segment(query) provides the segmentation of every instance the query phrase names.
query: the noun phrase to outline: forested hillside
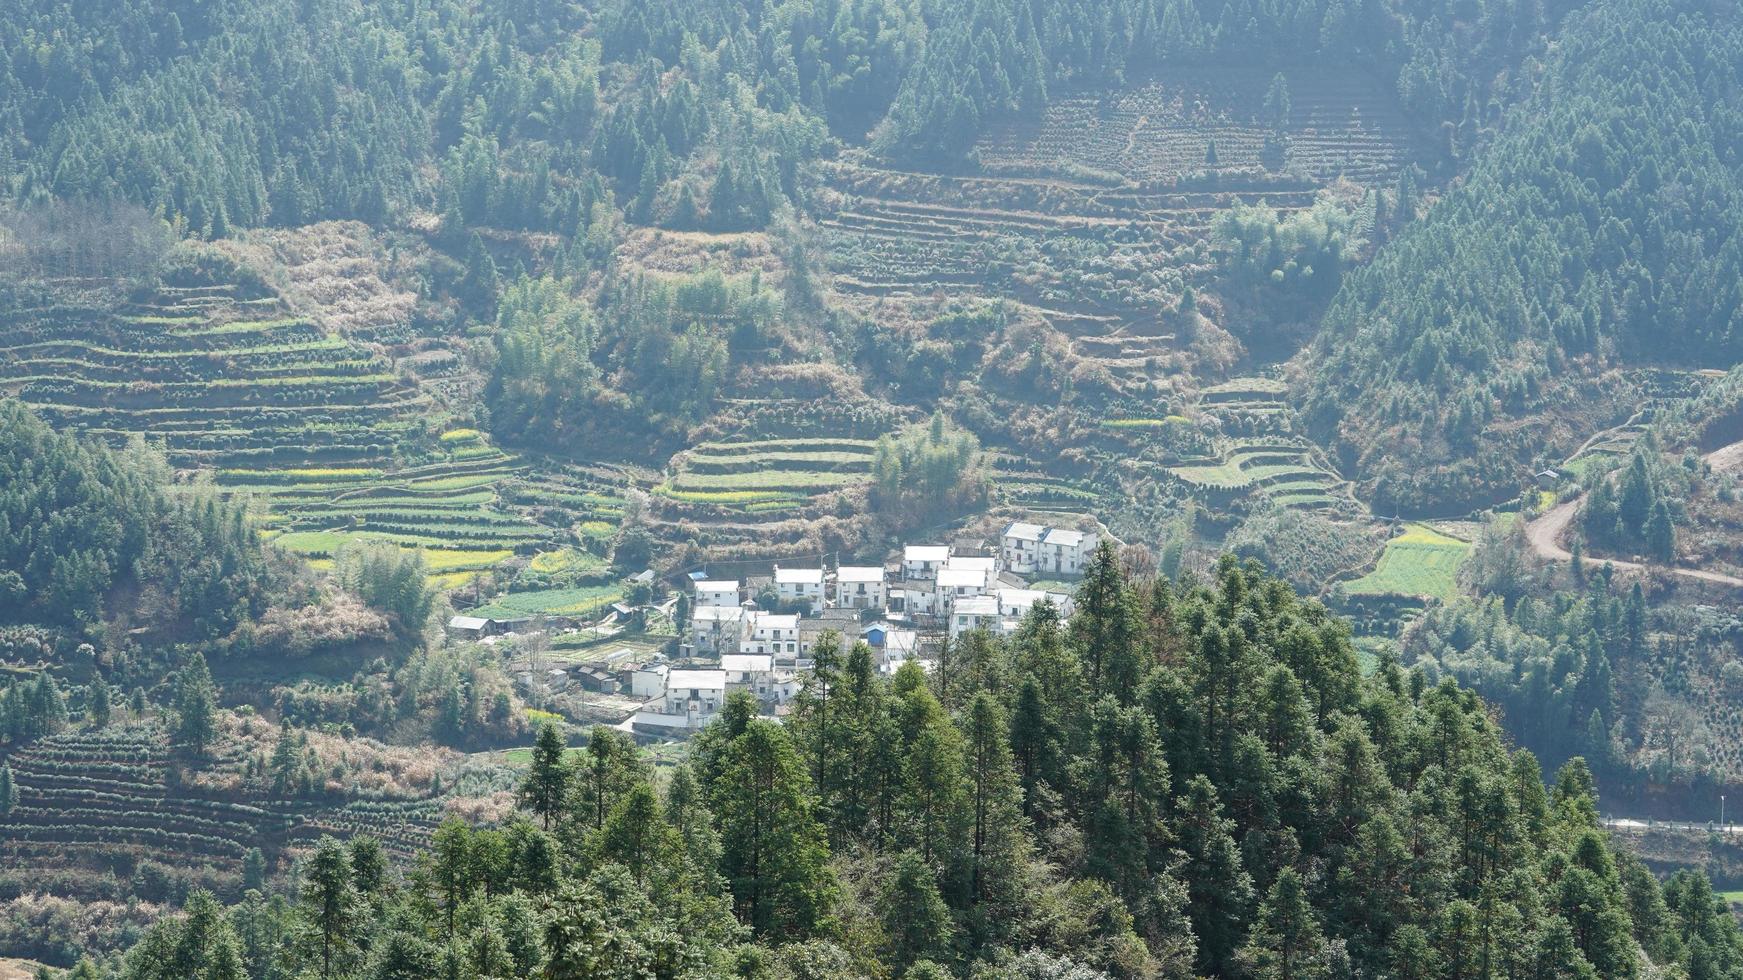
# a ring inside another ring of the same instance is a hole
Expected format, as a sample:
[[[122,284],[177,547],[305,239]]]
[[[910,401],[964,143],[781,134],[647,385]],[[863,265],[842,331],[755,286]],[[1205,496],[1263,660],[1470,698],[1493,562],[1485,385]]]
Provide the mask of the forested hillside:
[[[1743,350],[1743,146],[1743,29],[1732,6],[1659,2],[1602,3],[1571,17],[1531,99],[1509,112],[1494,145],[1430,213],[1378,253],[1373,264],[1347,278],[1303,373],[1309,423],[1372,489],[1375,507],[1388,512],[1457,511],[1512,494],[1531,467],[1568,455],[1592,430],[1622,421],[1638,407],[1638,395],[1604,370],[1626,364],[1727,368]]]
[[[1596,790],[1584,762],[1570,762],[1547,789],[1532,755],[1507,749],[1480,700],[1450,683],[1432,687],[1390,663],[1362,678],[1344,625],[1276,580],[1228,559],[1207,584],[1127,581],[1103,547],[1068,629],[1044,603],[1012,640],[970,643],[929,677],[914,664],[880,677],[865,644],[819,650],[819,666],[787,726],[756,717],[753,698],[741,692],[695,743],[690,761],[659,780],[628,738],[601,727],[570,760],[554,727],[540,735],[512,823],[497,829],[445,823],[408,878],[384,870],[378,847],[324,839],[304,864],[296,903],[253,895],[228,912],[202,892],[189,897],[186,917],[155,927],[120,970],[131,978],[348,977],[1074,977],[1555,977],[1734,976],[1743,966],[1743,936],[1702,877],[1686,871],[1661,886],[1636,859],[1613,848],[1596,825]]]

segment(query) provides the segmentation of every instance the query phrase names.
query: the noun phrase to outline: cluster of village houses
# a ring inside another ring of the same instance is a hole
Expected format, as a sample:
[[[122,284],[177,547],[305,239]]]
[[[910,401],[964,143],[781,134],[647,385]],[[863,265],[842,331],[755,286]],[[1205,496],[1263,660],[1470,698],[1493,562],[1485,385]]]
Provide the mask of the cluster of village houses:
[[[1050,601],[1063,618],[1072,614],[1069,591],[1030,588],[1030,578],[1069,579],[1081,576],[1100,539],[1097,533],[1018,522],[1005,527],[998,541],[906,546],[890,565],[776,566],[771,574],[739,580],[692,574],[688,622],[677,659],[621,665],[589,665],[549,671],[550,678],[524,678],[558,688],[574,680],[591,690],[625,693],[641,704],[624,726],[643,736],[685,737],[709,723],[732,690],[754,693],[767,713],[779,716],[800,688],[802,672],[812,668],[816,644],[827,632],[836,634],[843,655],[854,642],[866,642],[880,671],[892,673],[911,660],[930,670],[944,644],[977,629],[1008,637],[1037,602]],[[771,588],[777,602],[765,609]]]

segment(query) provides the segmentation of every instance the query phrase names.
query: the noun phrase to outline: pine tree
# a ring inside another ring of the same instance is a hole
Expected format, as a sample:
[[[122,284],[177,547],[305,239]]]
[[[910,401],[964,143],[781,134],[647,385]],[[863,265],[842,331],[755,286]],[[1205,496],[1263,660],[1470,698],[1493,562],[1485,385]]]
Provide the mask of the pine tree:
[[[822,925],[831,913],[836,887],[827,863],[828,853],[824,832],[815,814],[815,802],[808,792],[809,776],[785,729],[771,722],[756,718],[725,745],[718,779],[711,788],[711,801],[722,839],[722,869],[732,890],[736,915],[760,937],[775,939],[803,936]]]
[[[174,706],[177,718],[176,740],[195,756],[202,756],[216,735],[217,709],[214,685],[204,655],[196,651],[186,666],[178,673]]]
[[[888,962],[898,971],[904,971],[919,960],[949,961],[952,957],[956,929],[949,908],[940,894],[932,866],[922,855],[910,850],[897,857],[879,896],[878,911],[889,943]]]
[[[1299,875],[1293,868],[1283,868],[1258,912],[1255,925],[1239,959],[1249,967],[1250,975],[1263,980],[1314,980],[1330,975],[1326,958],[1326,942],[1316,917],[1305,895]]]
[[[13,773],[8,764],[0,762],[0,819],[6,818],[18,801],[18,790],[14,780]]]
[[[280,796],[288,794],[294,786],[297,774],[302,767],[302,752],[287,719],[281,719],[280,729],[269,764],[274,794]]]
[[[558,726],[548,722],[541,727],[534,746],[530,765],[520,788],[520,803],[540,818],[542,828],[549,831],[554,821],[560,819],[565,806],[571,773],[565,763],[566,741]]]
[[[1214,975],[1234,954],[1242,936],[1252,900],[1252,881],[1241,861],[1239,850],[1231,834],[1233,823],[1222,816],[1216,789],[1209,779],[1201,775],[1189,781],[1185,795],[1176,801],[1178,845],[1187,857],[1180,876],[1188,884],[1193,932],[1199,942],[1199,970]]]
[[[111,718],[111,690],[100,674],[94,674],[88,693],[87,718],[93,726],[100,729],[107,727]]]
[[[320,976],[325,980],[340,974],[353,949],[359,923],[359,904],[345,850],[337,840],[323,835],[304,868],[301,896],[303,917],[308,927],[308,941],[319,964]]]

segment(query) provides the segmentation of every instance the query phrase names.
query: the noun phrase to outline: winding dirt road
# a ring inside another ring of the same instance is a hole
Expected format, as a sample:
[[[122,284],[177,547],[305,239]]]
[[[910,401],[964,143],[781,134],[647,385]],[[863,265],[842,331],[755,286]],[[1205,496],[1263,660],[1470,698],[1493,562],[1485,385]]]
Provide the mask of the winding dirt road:
[[[1558,505],[1526,525],[1526,536],[1534,553],[1546,560],[1556,562],[1571,561],[1572,555],[1560,545],[1560,541],[1566,529],[1584,504],[1584,496]],[[1656,568],[1684,578],[1743,589],[1743,578],[1705,570],[1646,565],[1618,559],[1594,559],[1587,559],[1594,565],[1610,564],[1618,570],[1647,571]],[[1743,471],[1743,440],[1707,454],[1704,459],[1715,471]]]

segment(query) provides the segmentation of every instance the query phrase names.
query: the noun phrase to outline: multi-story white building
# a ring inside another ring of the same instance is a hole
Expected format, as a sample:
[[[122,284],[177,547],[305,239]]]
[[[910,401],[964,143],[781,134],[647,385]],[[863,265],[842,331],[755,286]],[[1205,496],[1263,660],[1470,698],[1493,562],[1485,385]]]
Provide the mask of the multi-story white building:
[[[812,615],[822,610],[824,600],[824,573],[822,569],[793,568],[783,568],[775,566],[775,581],[777,592],[782,603],[794,608],[806,608]]]
[[[966,555],[952,555],[947,560],[943,571],[965,571],[977,573],[982,576],[983,590],[990,590],[994,588],[999,574],[999,559],[992,556]]]
[[[739,581],[734,580],[704,580],[696,582],[694,607],[700,608],[705,606],[738,607],[741,602]]]
[[[741,653],[756,655],[768,655],[778,659],[795,658],[799,655],[799,617],[791,614],[777,614],[764,611],[753,611],[749,624],[747,637],[741,645]]]
[[[1000,624],[999,599],[994,595],[977,595],[956,600],[950,613],[949,634],[953,640],[963,633],[982,628],[997,632]]]
[[[950,548],[944,545],[910,545],[903,548],[902,574],[904,578],[911,581],[926,580],[932,579],[950,557]]]
[[[1075,530],[1052,528],[1046,531],[1041,540],[1038,555],[1037,568],[1040,573],[1063,576],[1077,576],[1082,574],[1099,541],[1099,535]]]
[[[1015,574],[1024,575],[1033,574],[1037,567],[1040,542],[1047,529],[1040,525],[1023,522],[1013,522],[1001,533],[1001,554],[1005,567]]]
[[[674,736],[686,736],[700,730],[718,713],[724,702],[726,687],[726,672],[722,670],[671,670],[667,677],[666,689],[663,697],[645,706],[633,716],[632,728],[638,732]]]
[[[931,611],[933,615],[948,615],[956,602],[962,599],[985,594],[988,584],[986,574],[980,570],[943,568],[938,571],[934,585],[934,605]]]
[[[698,654],[715,655],[737,653],[744,639],[748,618],[746,610],[738,606],[698,605],[691,610],[691,634],[694,648]]]
[[[878,566],[840,566],[836,574],[836,590],[835,605],[840,608],[855,609],[883,609],[887,605],[885,568]]]

